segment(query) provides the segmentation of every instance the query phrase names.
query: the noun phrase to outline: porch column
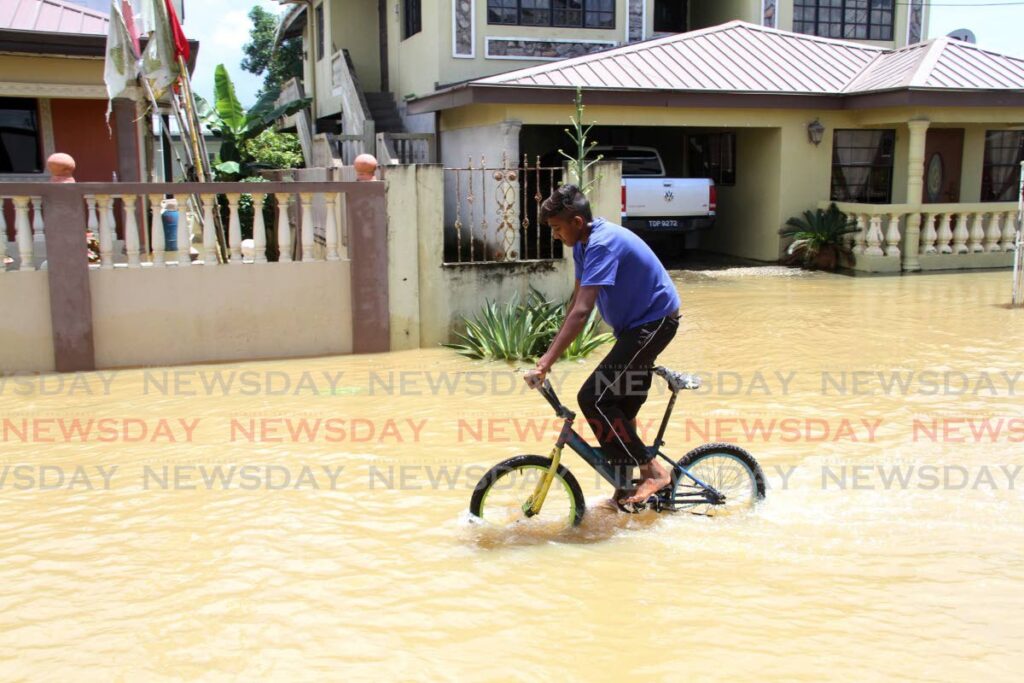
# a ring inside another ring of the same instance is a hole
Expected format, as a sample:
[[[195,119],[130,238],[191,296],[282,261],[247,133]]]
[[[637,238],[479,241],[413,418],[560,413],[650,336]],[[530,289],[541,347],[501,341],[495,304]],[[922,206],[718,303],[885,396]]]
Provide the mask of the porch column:
[[[917,271],[921,269],[918,257],[919,251],[921,219],[920,207],[923,189],[924,160],[926,139],[929,122],[926,118],[907,121],[909,132],[907,185],[907,203],[910,208],[907,218],[905,233],[905,247],[902,253],[902,269],[906,271]]]

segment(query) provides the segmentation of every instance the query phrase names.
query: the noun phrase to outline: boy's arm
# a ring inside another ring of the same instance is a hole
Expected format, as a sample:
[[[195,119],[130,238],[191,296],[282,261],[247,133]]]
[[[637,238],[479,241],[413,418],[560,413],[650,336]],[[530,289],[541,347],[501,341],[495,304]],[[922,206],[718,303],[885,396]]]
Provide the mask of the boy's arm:
[[[574,289],[567,305],[566,309],[566,313],[572,310],[575,300],[580,288],[580,279],[575,279]]]
[[[555,338],[549,348],[537,363],[537,367],[527,372],[524,379],[531,387],[536,388],[542,384],[554,363],[564,352],[583,329],[595,305],[600,286],[578,286],[573,297],[572,306]]]

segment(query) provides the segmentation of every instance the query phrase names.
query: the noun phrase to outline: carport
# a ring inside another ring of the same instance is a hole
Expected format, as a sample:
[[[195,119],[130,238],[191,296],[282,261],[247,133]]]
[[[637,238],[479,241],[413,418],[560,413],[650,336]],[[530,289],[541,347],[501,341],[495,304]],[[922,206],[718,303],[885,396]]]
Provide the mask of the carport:
[[[757,225],[757,220],[750,221],[751,207],[759,217],[777,211],[778,177],[774,169],[764,166],[779,160],[779,130],[775,128],[652,125],[603,125],[603,120],[594,116],[595,125],[588,137],[602,146],[638,146],[655,148],[659,151],[668,177],[691,178],[712,178],[718,190],[718,213],[715,228],[690,234],[697,241],[686,246],[729,253],[731,242],[756,240],[756,235],[751,232]],[[519,136],[519,155],[533,164],[539,156],[543,166],[562,163],[565,159],[558,154],[559,149],[569,150],[571,143],[562,124],[523,124]],[[658,241],[653,246],[669,255],[682,246],[677,234]],[[566,108],[563,114],[567,116],[572,108]]]

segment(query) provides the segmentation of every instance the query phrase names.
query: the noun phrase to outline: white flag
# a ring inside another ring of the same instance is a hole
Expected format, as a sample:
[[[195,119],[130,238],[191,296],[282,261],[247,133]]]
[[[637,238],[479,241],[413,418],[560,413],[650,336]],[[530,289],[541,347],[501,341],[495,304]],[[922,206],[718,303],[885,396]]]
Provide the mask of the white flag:
[[[152,31],[142,57],[142,75],[148,82],[155,97],[160,99],[176,80],[180,72],[175,57],[175,53],[171,37],[169,20],[163,0],[142,0],[143,16],[153,17]]]
[[[106,85],[109,100],[126,95],[126,91],[133,85],[138,74],[138,61],[134,51],[133,43],[127,28],[117,0],[112,0],[109,27],[106,46],[105,57],[104,80]]]

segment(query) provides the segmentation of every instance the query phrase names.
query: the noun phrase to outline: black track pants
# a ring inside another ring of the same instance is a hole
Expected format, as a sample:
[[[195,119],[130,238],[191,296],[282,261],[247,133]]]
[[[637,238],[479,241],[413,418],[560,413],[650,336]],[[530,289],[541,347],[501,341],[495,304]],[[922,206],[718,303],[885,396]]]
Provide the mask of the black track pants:
[[[676,334],[679,323],[679,316],[673,315],[626,331],[618,337],[612,349],[581,387],[577,397],[580,408],[594,432],[609,461],[615,464],[642,465],[652,459],[637,433],[634,422],[640,408],[647,399],[656,358],[667,346]]]

